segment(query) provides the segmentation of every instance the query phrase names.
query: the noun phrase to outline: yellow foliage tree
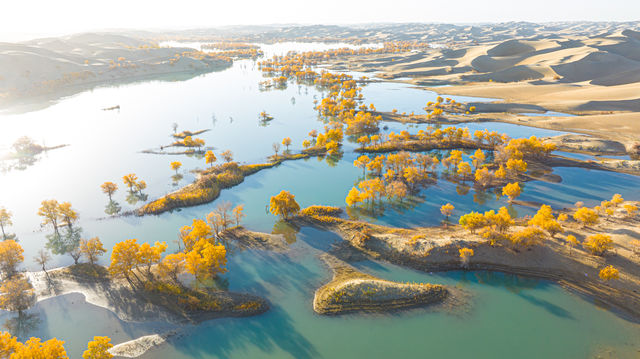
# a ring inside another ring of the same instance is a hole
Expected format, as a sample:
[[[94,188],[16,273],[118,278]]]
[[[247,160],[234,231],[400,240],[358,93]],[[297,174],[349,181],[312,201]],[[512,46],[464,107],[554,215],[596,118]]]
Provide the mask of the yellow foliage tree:
[[[131,283],[130,274],[133,274],[139,281],[139,279],[132,270],[136,268],[140,265],[139,246],[136,239],[131,239],[117,243],[113,248],[111,256],[111,263],[108,271],[114,276],[122,276]]]
[[[159,262],[162,257],[162,255],[166,250],[167,246],[166,242],[160,242],[156,241],[152,247],[149,243],[142,243],[139,247],[138,251],[139,263],[146,265],[147,271],[147,275],[151,276],[151,266]]]
[[[638,207],[635,205],[630,204],[626,204],[623,206],[628,215],[631,216],[636,215],[634,214],[638,212]]]
[[[7,240],[7,235],[5,232],[5,226],[10,226],[13,224],[11,219],[12,217],[12,213],[6,209],[2,207],[0,207],[0,229],[2,233],[3,237],[3,240]]]
[[[460,217],[459,224],[472,233],[475,233],[476,230],[485,226],[486,222],[485,218],[482,214],[475,212],[471,212]]]
[[[110,201],[112,201],[112,195],[116,192],[118,188],[116,184],[112,182],[106,182],[101,185],[101,188],[103,192],[103,193],[107,194]]]
[[[12,276],[16,271],[18,264],[24,261],[23,249],[16,241],[12,240],[5,240],[0,242],[0,269],[6,277]]]
[[[457,170],[457,174],[464,179],[470,176],[472,172],[471,166],[466,162],[463,161],[458,164]]]
[[[610,265],[600,270],[599,275],[599,277],[603,280],[607,281],[615,279],[619,279],[619,273],[618,269],[617,269],[611,265]]]
[[[361,202],[361,200],[360,193],[356,187],[352,187],[352,188],[349,192],[345,200],[346,204],[351,207],[356,205]]]
[[[229,163],[230,162],[233,160],[233,155],[232,151],[228,150],[221,152],[221,155],[225,162]]]
[[[362,155],[355,160],[354,161],[354,166],[363,169],[363,177],[366,173],[366,170],[367,166],[371,161],[371,159],[366,155]]]
[[[616,206],[623,203],[624,202],[624,198],[619,194],[614,194],[612,197],[611,202]]]
[[[83,352],[82,359],[109,359],[114,357],[108,350],[113,347],[113,345],[110,338],[106,336],[94,336],[93,341],[88,342],[87,350]]]
[[[194,219],[191,226],[183,226],[180,230],[180,237],[185,247],[185,251],[191,251],[194,246],[199,240],[204,239],[208,239],[212,238],[213,234],[211,226],[203,220],[198,219]],[[207,217],[213,217],[212,214]]]
[[[509,199],[510,203],[521,194],[521,188],[518,182],[513,182],[515,183],[509,183],[502,188],[502,195],[506,195]]]
[[[275,215],[280,216],[286,220],[291,216],[299,212],[300,208],[299,204],[295,200],[295,196],[287,191],[283,190],[277,195],[271,197],[269,209],[271,213]]]
[[[586,249],[590,250],[592,254],[597,255],[603,255],[609,250],[613,249],[613,241],[610,235],[602,234],[593,234],[595,235],[588,236],[582,244]]]
[[[135,187],[136,187],[138,178],[135,174],[128,174],[122,177],[123,181],[123,182],[129,189],[129,191],[133,192]]]
[[[484,153],[481,149],[477,149],[473,155],[471,157],[473,165],[476,170],[483,164],[486,159],[486,157]]]
[[[236,221],[236,226],[239,226],[240,224],[241,219],[246,216],[244,213],[244,206],[245,205],[241,204],[239,205],[238,205],[233,208],[232,213]]]
[[[292,141],[290,137],[285,137],[282,141],[282,146],[283,144],[286,148],[286,151],[290,150],[289,149],[290,144],[291,146]]]
[[[180,283],[178,277],[181,273],[185,271],[185,253],[181,252],[173,254],[169,254],[165,256],[158,266],[158,274],[161,279],[170,279],[174,281],[174,283]]]
[[[80,253],[86,257],[90,264],[95,264],[97,258],[107,252],[102,243],[98,237],[95,237],[88,240],[81,239],[80,244]]]
[[[64,202],[59,204],[58,212],[60,217],[63,221],[63,223],[71,228],[73,224],[78,220],[79,216],[77,212],[71,207],[71,203],[67,202]]]
[[[555,219],[552,213],[552,208],[547,205],[542,205],[536,214],[528,223],[528,225],[533,226],[537,226],[547,231],[553,238],[556,233],[562,233],[564,230],[560,224]]]
[[[445,220],[448,221],[450,216],[451,216],[455,207],[452,204],[448,203],[441,206],[440,211],[443,216],[445,216]]]
[[[196,279],[196,283],[213,277],[220,273],[226,272],[225,266],[226,264],[226,250],[224,246],[220,244],[218,245],[214,244],[202,238],[194,247],[194,249],[187,253],[185,257],[185,267],[187,272],[193,274]]]
[[[18,341],[8,333],[2,332],[0,335],[0,357],[4,359],[69,359],[63,346],[64,342],[54,338],[44,342],[37,338],[32,337],[24,343]]]
[[[58,233],[58,220],[60,216],[59,211],[59,203],[55,200],[43,200],[37,214],[43,218],[42,226],[51,224],[55,232]]]
[[[566,243],[569,248],[569,253],[571,256],[572,248],[576,247],[579,243],[576,237],[575,236],[570,234],[566,238]]]
[[[0,286],[0,309],[11,311],[16,311],[21,314],[22,312],[26,310],[33,304],[35,299],[32,285],[25,279],[17,276],[4,280]]]
[[[217,159],[214,153],[210,150],[205,153],[205,162],[211,166],[213,165],[213,163],[217,161]]]
[[[485,167],[478,169],[475,172],[475,180],[480,186],[484,187],[488,187],[493,181],[493,174]]]
[[[509,237],[513,244],[525,246],[531,246],[536,244],[540,244],[544,241],[545,237],[544,233],[541,228],[530,226],[519,231],[514,233]]]
[[[598,214],[594,210],[587,207],[579,207],[575,212],[572,217],[583,224],[583,226],[591,225],[597,223],[599,218]]]
[[[178,172],[182,165],[182,163],[178,161],[173,161],[175,162],[171,162],[170,165],[171,169],[174,170],[178,175]]]

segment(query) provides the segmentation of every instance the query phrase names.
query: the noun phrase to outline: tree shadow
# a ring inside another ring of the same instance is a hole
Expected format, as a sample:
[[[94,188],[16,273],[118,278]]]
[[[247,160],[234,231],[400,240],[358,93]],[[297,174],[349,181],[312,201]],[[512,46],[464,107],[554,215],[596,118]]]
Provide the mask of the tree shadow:
[[[520,293],[518,296],[526,300],[530,303],[534,305],[538,306],[546,310],[551,314],[558,317],[569,319],[576,319],[568,311],[561,307],[546,300],[537,298],[528,294]]]
[[[318,353],[311,342],[295,329],[294,322],[290,316],[280,307],[275,307],[268,312],[257,317],[238,319],[221,319],[199,326],[193,332],[188,334],[189,341],[181,339],[169,340],[170,344],[174,346],[176,350],[193,357],[207,357],[211,356],[224,358],[233,357],[234,350],[242,350],[251,346],[257,346],[262,352],[271,353],[278,349],[286,352],[293,357],[303,359],[317,357]]]

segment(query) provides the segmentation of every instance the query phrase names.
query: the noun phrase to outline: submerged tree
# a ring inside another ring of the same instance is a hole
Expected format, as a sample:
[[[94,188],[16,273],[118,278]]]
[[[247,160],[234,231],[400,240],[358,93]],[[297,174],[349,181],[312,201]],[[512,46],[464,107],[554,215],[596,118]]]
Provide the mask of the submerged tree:
[[[502,188],[502,195],[506,195],[509,199],[509,203],[513,202],[513,200],[519,196],[521,192],[521,188],[518,182],[513,182],[515,183],[510,183],[506,185]]]
[[[445,218],[445,221],[449,222],[449,218],[452,214],[455,207],[452,204],[448,203],[442,206],[441,205],[440,211]]]
[[[221,155],[225,162],[229,163],[230,162],[233,160],[233,152],[229,150],[228,150],[221,152]]]
[[[292,141],[290,137],[285,137],[282,141],[282,146],[283,144],[286,148],[287,153],[289,150],[289,146],[291,145]]]
[[[241,204],[233,208],[232,213],[236,221],[236,226],[239,226],[240,224],[241,219],[246,216],[244,213],[244,206],[245,205]]]
[[[102,192],[108,195],[109,201],[112,201],[112,195],[117,191],[118,187],[115,183],[111,182],[106,182],[101,185]]]
[[[214,153],[210,150],[205,153],[205,162],[210,165],[210,168],[217,160],[217,159]]]
[[[175,171],[175,172],[177,176],[178,172],[182,165],[182,163],[178,161],[173,161],[175,162],[171,162],[170,165],[171,169]]]
[[[123,177],[123,183],[128,187],[130,192],[133,192],[136,186],[138,178],[135,174],[128,174],[124,176]]]
[[[0,287],[0,309],[11,311],[17,311],[20,316],[23,312],[33,305],[35,298],[33,287],[31,285],[26,279],[17,276],[3,281],[2,285]]]
[[[43,218],[42,226],[47,226],[45,225],[51,224],[56,234],[59,234],[58,227],[58,221],[60,216],[59,209],[59,203],[55,200],[46,200],[42,202],[37,214]]]
[[[196,279],[196,284],[204,280],[215,277],[218,274],[226,272],[226,250],[223,244],[215,244],[203,239],[198,242],[194,248],[185,255],[185,265],[186,271],[194,275]]]
[[[18,243],[13,240],[6,240],[1,242],[0,243],[0,270],[4,273],[5,277],[11,277],[16,271],[17,267],[20,263],[24,261],[24,255],[23,257],[24,250]]]
[[[287,191],[283,190],[277,195],[271,197],[269,209],[272,214],[279,216],[286,220],[292,215],[298,213],[300,209],[299,204],[295,200],[295,196]]]
[[[74,264],[78,264],[78,261],[81,255],[79,248],[82,230],[82,228],[77,228],[67,227],[67,230],[63,233],[56,233],[49,235],[47,235],[48,241],[46,245],[51,251],[54,254],[60,255],[69,254],[74,261]]]
[[[63,224],[67,226],[69,230],[73,230],[73,224],[78,220],[79,216],[77,212],[71,207],[71,203],[67,202],[64,202],[59,204],[58,212],[60,217],[63,221]]]
[[[0,229],[2,233],[3,239],[3,240],[7,240],[9,238],[5,231],[5,226],[10,226],[13,224],[11,218],[12,220],[12,213],[3,207],[0,207]]]

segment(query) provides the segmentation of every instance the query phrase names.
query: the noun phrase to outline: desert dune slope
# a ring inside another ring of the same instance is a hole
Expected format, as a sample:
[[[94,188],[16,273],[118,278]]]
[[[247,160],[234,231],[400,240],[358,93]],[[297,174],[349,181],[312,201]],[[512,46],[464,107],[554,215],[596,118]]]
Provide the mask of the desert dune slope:
[[[89,86],[112,82],[129,81],[144,77],[176,73],[193,73],[209,71],[228,66],[229,62],[217,58],[202,56],[188,48],[176,48],[160,47],[154,42],[119,34],[101,33],[84,33],[61,38],[48,38],[19,43],[0,43],[0,106],[7,105],[19,100],[32,99],[36,97],[66,90],[66,94],[80,91]]]
[[[548,110],[583,115],[571,118],[542,117],[527,121],[532,124],[546,127],[551,122],[558,124],[570,124],[575,131],[585,129],[592,133],[601,132],[607,138],[620,137],[628,141],[640,141],[640,34],[637,23],[608,27],[603,24],[589,26],[585,23],[580,26],[559,26],[557,32],[550,33],[548,27],[541,27],[539,32],[533,31],[527,36],[516,36],[524,32],[512,29],[513,38],[496,40],[498,36],[476,36],[469,32],[476,40],[464,42],[449,41],[447,46],[434,48],[426,51],[392,55],[378,55],[336,60],[333,67],[364,71],[378,71],[377,76],[386,79],[392,79],[426,87],[441,94],[472,96],[501,99],[493,102],[473,104],[486,117],[496,113],[544,112]]]

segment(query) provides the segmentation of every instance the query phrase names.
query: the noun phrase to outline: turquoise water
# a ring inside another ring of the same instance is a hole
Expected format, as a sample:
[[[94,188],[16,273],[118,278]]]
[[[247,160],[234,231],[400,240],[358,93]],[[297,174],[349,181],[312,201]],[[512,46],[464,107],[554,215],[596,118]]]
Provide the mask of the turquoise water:
[[[204,166],[204,160],[185,156],[165,156],[140,153],[170,143],[173,122],[181,130],[211,129],[200,136],[217,152],[230,148],[238,161],[249,163],[262,162],[271,152],[271,144],[290,136],[293,140],[292,150],[299,150],[309,130],[324,127],[311,107],[323,95],[313,88],[290,84],[285,91],[259,92],[257,83],[263,79],[252,60],[236,61],[232,68],[183,81],[153,81],[114,87],[102,87],[65,99],[49,107],[26,113],[0,112],[0,150],[25,134],[46,145],[70,144],[66,147],[48,152],[27,169],[4,172],[0,175],[0,203],[16,215],[10,231],[16,233],[25,251],[25,269],[37,270],[31,258],[44,245],[49,228],[41,229],[36,212],[43,198],[71,202],[81,215],[80,223],[86,236],[99,236],[108,248],[125,239],[136,238],[143,242],[164,241],[175,251],[178,229],[195,218],[204,218],[221,200],[245,205],[245,227],[261,231],[283,231],[283,226],[265,210],[269,197],[285,188],[295,194],[301,206],[316,204],[344,206],[345,195],[363,173],[351,164],[357,155],[352,144],[345,143],[343,157],[335,163],[315,158],[289,162],[248,177],[241,185],[224,191],[216,202],[156,216],[105,218],[107,199],[98,186],[106,180],[117,182],[121,188],[114,197],[126,211],[140,206],[128,204],[120,177],[133,171],[148,183],[148,198],[155,198],[193,181],[192,169]],[[604,347],[614,347],[620,357],[633,357],[640,328],[548,282],[490,273],[461,273],[425,274],[375,261],[358,264],[368,273],[395,280],[427,281],[462,286],[472,294],[471,311],[460,317],[440,311],[414,310],[394,315],[323,317],[313,314],[311,304],[314,290],[331,276],[315,257],[338,239],[336,235],[302,227],[289,254],[277,254],[257,251],[235,252],[231,257],[227,276],[231,290],[250,292],[267,297],[274,309],[256,318],[213,320],[189,329],[189,334],[183,341],[159,349],[150,357],[171,358],[248,357],[359,357],[386,358],[392,355],[448,357],[546,357],[553,358],[586,357]],[[154,327],[165,328],[168,324],[139,325],[120,321],[107,311],[85,303],[76,295],[42,301],[33,311],[43,320],[29,334],[64,339],[70,352],[76,358],[92,335],[110,335],[117,343],[150,333]],[[580,200],[591,206],[614,193],[638,201],[640,178],[628,175],[572,168],[556,168],[554,172],[562,177],[562,183],[526,182],[521,199],[565,207]],[[376,217],[360,214],[369,221],[403,227],[436,225],[442,220],[438,207],[450,201],[456,207],[455,216],[473,210],[489,210],[507,204],[490,193],[479,193],[440,179],[437,184],[424,189],[401,208],[389,206]],[[420,111],[427,101],[434,101],[438,94],[397,83],[371,83],[363,91],[367,103],[373,102],[379,110]],[[513,137],[550,136],[560,132],[487,121],[464,125],[471,130],[486,128],[506,133]],[[408,130],[413,133],[426,126],[386,123],[387,131]],[[183,179],[174,185],[170,161],[181,160]],[[259,126],[258,113],[264,110],[276,117],[267,127]],[[69,265],[72,258],[56,255],[51,266]],[[295,46],[278,44],[268,50],[279,53]],[[514,206],[519,215],[531,214],[534,209]],[[100,111],[119,104],[121,111]],[[92,315],[100,320],[85,320]]]

